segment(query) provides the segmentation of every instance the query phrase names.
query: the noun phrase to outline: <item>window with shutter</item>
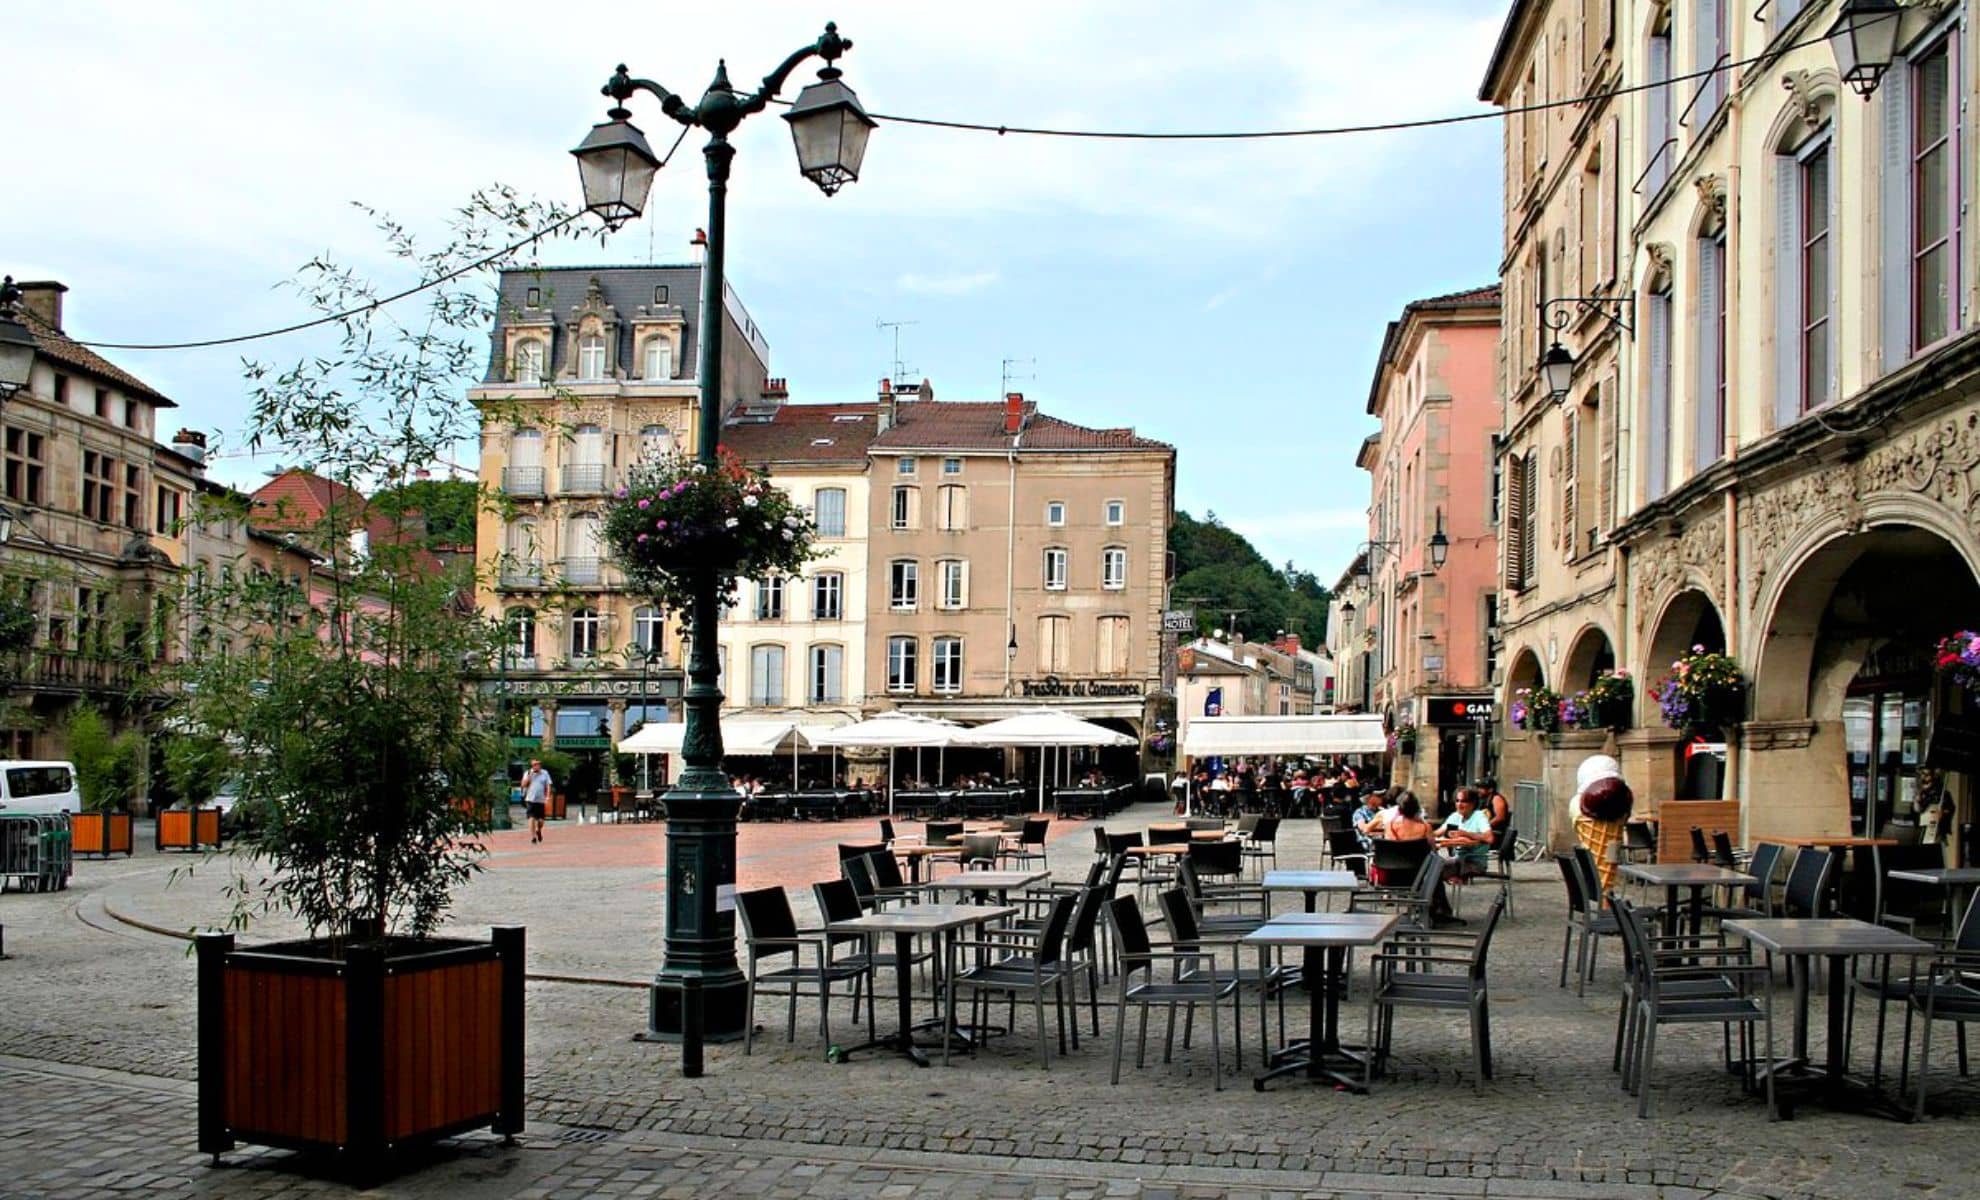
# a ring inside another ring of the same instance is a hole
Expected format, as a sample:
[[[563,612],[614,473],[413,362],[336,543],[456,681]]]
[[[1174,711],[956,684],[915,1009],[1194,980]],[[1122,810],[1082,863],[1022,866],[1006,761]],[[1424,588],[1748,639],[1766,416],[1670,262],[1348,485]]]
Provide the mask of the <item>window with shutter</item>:
[[[1526,458],[1515,454],[1507,459],[1505,475],[1505,502],[1508,518],[1505,522],[1505,570],[1507,586],[1514,591],[1523,590],[1527,585],[1523,544],[1526,483]]]
[[[1801,174],[1799,162],[1790,154],[1778,155],[1775,165],[1775,312],[1774,316],[1775,370],[1774,416],[1776,429],[1790,425],[1801,412],[1801,340],[1799,335],[1802,287],[1801,252]]]
[[[1597,419],[1599,450],[1599,475],[1593,528],[1605,531],[1615,524],[1614,496],[1615,490],[1616,405],[1617,385],[1613,380],[1603,380],[1600,386]]]
[[[1648,45],[1648,75],[1645,96],[1646,113],[1644,150],[1646,154],[1645,201],[1659,193],[1670,176],[1675,147],[1670,144],[1673,138],[1673,107],[1671,101],[1671,42],[1668,13],[1665,13],[1662,29],[1651,34]]]
[[[1653,500],[1665,494],[1669,487],[1672,369],[1671,352],[1672,296],[1667,289],[1650,294],[1647,308],[1648,382],[1646,437],[1645,500]]]
[[[1562,414],[1564,445],[1561,498],[1561,545],[1565,558],[1572,560],[1577,554],[1577,505],[1580,445],[1579,436],[1579,404],[1565,407]]]
[[[1524,493],[1524,514],[1521,544],[1523,557],[1522,578],[1529,587],[1535,582],[1538,544],[1539,472],[1538,449],[1528,451],[1525,460],[1525,472],[1527,483]]]
[[[1698,288],[1695,319],[1697,353],[1694,398],[1695,409],[1693,466],[1700,471],[1719,459],[1722,453],[1726,389],[1725,360],[1726,338],[1726,250],[1723,232],[1698,239]]]

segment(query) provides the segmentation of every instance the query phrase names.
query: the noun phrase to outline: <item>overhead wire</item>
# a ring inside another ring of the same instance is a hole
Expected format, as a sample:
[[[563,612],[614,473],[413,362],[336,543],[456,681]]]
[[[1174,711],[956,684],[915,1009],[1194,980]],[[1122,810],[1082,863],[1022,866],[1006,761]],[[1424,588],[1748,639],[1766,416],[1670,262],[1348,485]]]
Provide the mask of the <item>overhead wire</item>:
[[[1827,33],[1798,42],[1768,48],[1759,55],[1639,84],[1609,88],[1567,98],[1445,116],[1349,125],[1267,130],[1192,132],[1095,130],[997,124],[883,113],[870,114],[877,121],[934,128],[1012,135],[1100,140],[1147,141],[1235,141],[1343,136],[1444,127],[1600,103],[1619,97],[1665,88],[1777,59],[1786,53],[1827,42],[1836,34]],[[101,350],[157,351],[208,348],[264,340],[342,321],[416,295],[486,266],[563,229],[586,214],[581,209],[488,256],[407,289],[334,314],[252,334],[176,343],[129,343],[77,341],[78,345]],[[660,164],[664,168],[681,145],[690,127],[684,126]]]

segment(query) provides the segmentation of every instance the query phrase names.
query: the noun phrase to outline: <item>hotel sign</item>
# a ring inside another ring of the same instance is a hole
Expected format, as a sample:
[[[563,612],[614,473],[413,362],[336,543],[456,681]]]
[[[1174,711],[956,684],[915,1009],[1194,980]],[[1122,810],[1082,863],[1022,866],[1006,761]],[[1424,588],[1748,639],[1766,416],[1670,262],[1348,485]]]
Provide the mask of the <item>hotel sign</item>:
[[[1021,681],[1022,695],[1029,698],[1141,698],[1144,694],[1144,683],[1139,680],[1061,680],[1054,676],[1039,680]]]

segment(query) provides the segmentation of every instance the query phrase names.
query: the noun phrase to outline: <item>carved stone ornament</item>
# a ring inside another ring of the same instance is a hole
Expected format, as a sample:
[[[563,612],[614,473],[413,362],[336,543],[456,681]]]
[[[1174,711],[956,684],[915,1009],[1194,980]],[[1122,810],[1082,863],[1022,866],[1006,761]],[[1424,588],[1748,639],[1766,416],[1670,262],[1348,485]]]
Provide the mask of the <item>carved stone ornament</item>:
[[[1812,130],[1827,123],[1834,110],[1836,95],[1832,81],[1833,73],[1804,70],[1794,70],[1783,73],[1781,86],[1789,92],[1791,108],[1800,122]]]
[[[1724,523],[1717,509],[1702,512],[1675,537],[1656,537],[1640,543],[1631,552],[1631,576],[1634,611],[1639,632],[1645,630],[1653,615],[1670,595],[1691,585],[1700,588],[1718,604],[1717,582],[1725,560]]]
[[[1722,225],[1726,215],[1727,201],[1726,183],[1724,177],[1716,172],[1699,176],[1694,182],[1705,216],[1704,225],[1708,228],[1715,228]]]
[[[1880,445],[1854,463],[1829,465],[1758,493],[1743,501],[1741,521],[1749,603],[1758,604],[1762,586],[1788,546],[1815,528],[1829,528],[1838,533],[1858,533],[1864,526],[1865,499],[1892,494],[1921,496],[1940,504],[1966,526],[1980,525],[1980,406],[1971,405]]]
[[[1654,290],[1670,282],[1675,258],[1675,252],[1672,244],[1661,242],[1646,243],[1645,250],[1649,260],[1649,269],[1646,279],[1646,286]]]

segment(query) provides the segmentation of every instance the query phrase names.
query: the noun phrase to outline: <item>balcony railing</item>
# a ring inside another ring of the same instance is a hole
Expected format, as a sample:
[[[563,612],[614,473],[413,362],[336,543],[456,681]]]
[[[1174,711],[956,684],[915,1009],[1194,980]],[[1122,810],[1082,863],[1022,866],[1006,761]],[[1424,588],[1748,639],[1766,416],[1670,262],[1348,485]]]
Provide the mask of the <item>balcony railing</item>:
[[[501,566],[499,573],[499,584],[505,588],[538,588],[543,586],[543,572],[541,560],[533,559],[505,561]]]
[[[545,475],[543,467],[519,467],[511,466],[502,468],[502,489],[504,494],[512,496],[539,497],[544,495]]]
[[[127,692],[137,684],[138,665],[128,660],[55,649],[41,648],[0,654],[0,684],[65,691],[94,692],[98,691]]]
[[[602,561],[594,556],[585,558],[567,558],[562,561],[562,575],[565,581],[574,585],[595,585],[602,582]]]
[[[560,479],[561,493],[567,495],[601,495],[605,491],[606,469],[603,465],[567,465],[562,468]]]

